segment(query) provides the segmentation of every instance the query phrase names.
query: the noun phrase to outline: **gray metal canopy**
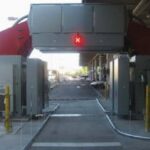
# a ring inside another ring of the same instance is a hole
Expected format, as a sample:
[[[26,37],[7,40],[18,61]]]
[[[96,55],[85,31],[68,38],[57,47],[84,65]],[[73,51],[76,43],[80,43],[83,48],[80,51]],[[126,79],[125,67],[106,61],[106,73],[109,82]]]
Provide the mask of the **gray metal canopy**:
[[[69,51],[74,52],[79,51],[107,51],[105,52],[119,51],[123,48],[124,44],[125,26],[125,10],[124,6],[120,5],[91,4],[32,4],[30,10],[29,19],[28,17],[30,30],[32,37],[32,43],[33,47],[40,49],[41,51],[50,52],[54,51],[55,52],[60,52]],[[81,45],[75,45],[72,39],[73,35],[80,35],[84,39],[84,43]]]

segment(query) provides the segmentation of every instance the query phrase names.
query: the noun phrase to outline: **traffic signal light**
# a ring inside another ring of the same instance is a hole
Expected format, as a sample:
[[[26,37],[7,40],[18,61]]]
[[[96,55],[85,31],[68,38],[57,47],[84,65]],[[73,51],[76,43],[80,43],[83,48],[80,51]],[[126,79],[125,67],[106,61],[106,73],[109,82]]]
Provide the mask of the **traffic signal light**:
[[[85,39],[84,39],[83,35],[82,35],[78,33],[72,35],[72,40],[73,46],[78,47],[83,47],[85,43]]]

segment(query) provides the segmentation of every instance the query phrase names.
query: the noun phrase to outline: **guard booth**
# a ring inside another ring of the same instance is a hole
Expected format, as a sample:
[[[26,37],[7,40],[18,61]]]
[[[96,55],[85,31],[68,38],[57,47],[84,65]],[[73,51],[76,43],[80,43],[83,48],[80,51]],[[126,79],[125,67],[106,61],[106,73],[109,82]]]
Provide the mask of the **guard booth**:
[[[89,51],[92,52],[96,51],[113,52],[121,52],[124,45],[124,37],[126,33],[126,24],[125,20],[126,16],[125,17],[126,11],[123,5],[89,4],[32,4],[29,15],[28,20],[30,31],[32,38],[32,43],[33,47],[39,49],[43,52],[65,52],[63,51],[72,52],[85,52]]]

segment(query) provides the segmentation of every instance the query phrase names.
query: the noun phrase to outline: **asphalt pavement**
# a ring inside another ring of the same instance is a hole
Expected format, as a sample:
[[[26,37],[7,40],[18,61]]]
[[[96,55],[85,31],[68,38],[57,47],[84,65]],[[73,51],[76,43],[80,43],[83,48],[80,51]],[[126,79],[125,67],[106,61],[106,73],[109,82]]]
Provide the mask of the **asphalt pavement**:
[[[89,84],[88,82],[80,81],[71,81],[67,82],[63,82],[52,90],[50,94],[50,101],[59,104],[59,108],[51,117],[43,129],[34,140],[30,146],[29,150],[150,150],[150,141],[133,139],[119,135],[113,130],[108,121],[104,112],[103,112],[96,99],[97,98],[97,94]],[[118,117],[118,124],[120,128],[126,128],[126,123],[124,124],[120,123]],[[138,134],[138,129],[137,132]]]
[[[108,123],[104,115],[104,114],[97,104],[97,100],[77,100],[69,101],[69,102],[62,100],[64,101],[60,101],[60,107],[56,113],[51,116],[51,118],[46,125],[42,131],[37,137],[33,143],[30,149],[33,150],[45,150],[49,149],[56,150],[67,150],[65,149],[81,150],[79,149],[86,150],[88,149],[93,150],[122,150],[122,146],[115,134]]]
[[[96,99],[97,95],[89,84],[88,82],[81,81],[77,81],[71,82],[63,83],[56,88],[52,90],[50,97],[51,101],[57,102],[59,105],[59,109],[53,114],[48,122],[44,128],[36,138],[32,144],[29,150],[46,150],[50,149],[55,150],[115,150],[122,150],[122,145],[119,141],[114,132],[111,128],[103,112],[97,103]]]

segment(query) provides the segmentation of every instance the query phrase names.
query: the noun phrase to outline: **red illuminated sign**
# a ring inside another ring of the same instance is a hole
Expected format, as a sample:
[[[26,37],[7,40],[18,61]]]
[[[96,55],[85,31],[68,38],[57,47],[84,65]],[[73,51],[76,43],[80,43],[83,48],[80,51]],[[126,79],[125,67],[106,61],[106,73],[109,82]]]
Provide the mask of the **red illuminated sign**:
[[[75,47],[80,47],[84,46],[84,42],[85,42],[84,38],[81,34],[77,33],[75,34],[73,34],[72,38],[72,42]]]

